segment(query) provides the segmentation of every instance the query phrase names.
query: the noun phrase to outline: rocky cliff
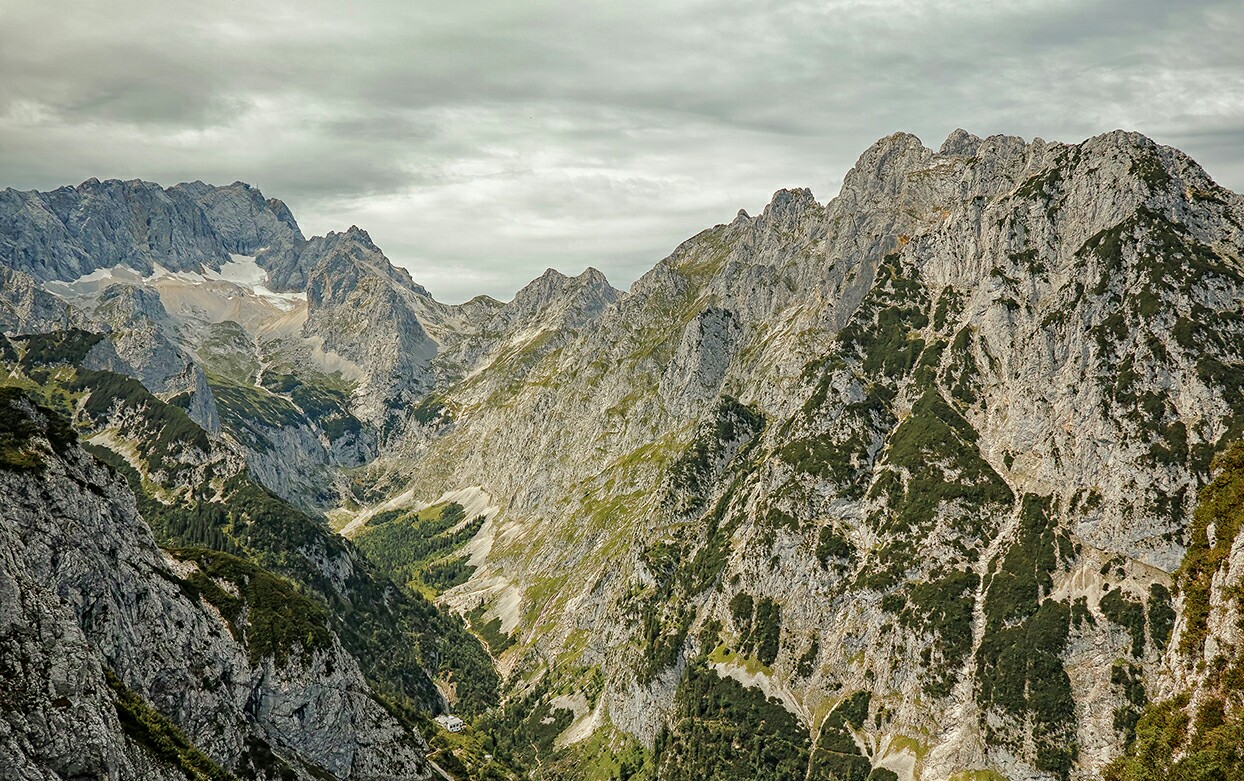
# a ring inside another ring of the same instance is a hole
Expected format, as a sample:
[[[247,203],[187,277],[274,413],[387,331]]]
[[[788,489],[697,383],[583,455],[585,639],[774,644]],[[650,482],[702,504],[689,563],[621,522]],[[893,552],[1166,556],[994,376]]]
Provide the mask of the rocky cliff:
[[[197,182],[164,189],[150,182],[91,179],[76,187],[63,187],[51,192],[17,191],[9,188],[0,193],[0,255],[8,266],[31,273],[39,281],[73,279],[120,264],[150,275],[157,265],[175,271],[198,271],[201,266],[217,268],[233,253],[250,255],[262,249],[284,252],[302,239],[287,208],[279,201],[265,201],[257,191],[240,182],[222,189]]]
[[[353,660],[327,625],[324,610],[293,586],[227,554],[193,548],[164,553],[157,547],[125,483],[81,449],[66,422],[10,387],[0,396],[0,484],[6,500],[0,519],[0,674],[6,694],[0,717],[0,777],[8,779],[95,778],[323,778],[426,778],[421,742],[380,705]]]
[[[1071,145],[955,133],[937,153],[899,133],[865,151],[836,199],[822,207],[805,191],[780,192],[761,215],[716,227],[684,243],[570,344],[528,367],[525,382],[484,400],[450,388],[445,401],[461,404],[460,423],[415,464],[414,485],[431,493],[467,478],[499,497],[504,509],[474,578],[445,597],[465,610],[483,602],[525,646],[559,662],[559,678],[604,676],[597,707],[573,714],[597,727],[610,723],[655,747],[691,728],[678,720],[678,695],[694,663],[776,698],[808,732],[803,751],[809,772],[839,778],[862,766],[925,779],[986,770],[1012,778],[1092,778],[1123,748],[1131,700],[1119,676],[1143,679],[1160,665],[1170,580],[1183,555],[1188,512],[1214,452],[1239,434],[1243,203],[1179,152],[1121,131]],[[836,712],[859,691],[872,702],[837,744],[825,745]],[[511,662],[522,669],[534,659],[515,649]]]
[[[1214,462],[1214,479],[1201,492],[1191,527],[1188,552],[1175,577],[1178,609],[1164,616],[1164,626],[1174,625],[1170,643],[1150,695],[1153,701],[1140,716],[1127,722],[1134,735],[1129,751],[1106,770],[1105,777],[1111,781],[1128,781],[1158,777],[1237,778],[1244,774],[1244,588],[1244,540],[1244,445],[1236,444]],[[1134,676],[1119,675],[1133,700],[1143,700],[1145,693]]]

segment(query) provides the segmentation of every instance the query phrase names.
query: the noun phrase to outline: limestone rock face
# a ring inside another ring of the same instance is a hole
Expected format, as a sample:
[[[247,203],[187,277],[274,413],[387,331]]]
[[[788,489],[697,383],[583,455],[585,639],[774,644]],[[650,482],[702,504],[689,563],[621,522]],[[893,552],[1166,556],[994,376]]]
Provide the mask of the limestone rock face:
[[[43,290],[35,279],[25,272],[5,266],[0,266],[0,329],[8,336],[63,330],[70,327],[71,315],[65,303],[50,293]]]
[[[413,282],[406,271],[394,268],[362,229],[353,228],[343,233],[331,233],[310,243],[302,255],[310,265],[307,286],[308,314],[302,335],[317,338],[326,349],[336,352],[364,369],[365,374],[355,393],[359,417],[379,426],[393,410],[410,406],[434,386],[430,365],[439,348],[422,326],[416,312],[417,300],[427,293]]]
[[[660,391],[662,395],[680,406],[682,415],[689,415],[717,397],[739,341],[740,330],[731,311],[710,306],[695,316],[687,325],[677,348],[661,379]]]
[[[221,189],[197,182],[164,189],[151,182],[91,179],[75,187],[63,187],[47,193],[7,189],[0,193],[0,255],[10,267],[25,271],[41,282],[51,280],[73,280],[96,270],[123,265],[149,276],[157,264],[172,271],[198,272],[201,267],[216,269],[233,253],[251,255],[264,248],[271,254],[273,265],[282,268],[281,284],[288,287],[287,277],[296,277],[296,271],[284,271],[302,237],[287,207],[279,201],[265,201],[258,191],[240,182]]]
[[[302,291],[305,287],[305,268],[299,261],[299,251],[305,240],[289,208],[280,199],[267,199],[255,188],[240,181],[224,187],[217,187],[198,182],[178,184],[169,190],[186,193],[199,205],[228,253],[257,257],[260,266],[267,269],[269,286],[276,291]]]
[[[0,667],[13,695],[0,712],[0,777],[30,779],[83,776],[122,778],[179,778],[138,743],[132,730],[118,721],[118,684],[135,693],[175,724],[211,760],[246,777],[276,778],[282,769],[310,779],[309,766],[341,778],[427,778],[420,739],[407,733],[374,699],[357,666],[334,637],[312,648],[295,646],[280,660],[268,655],[257,658],[235,635],[237,628],[191,583],[199,569],[195,561],[175,559],[157,549],[126,485],[52,427],[48,418],[25,401],[5,397],[6,426],[20,416],[38,430],[18,446],[38,465],[0,468],[0,485],[6,498],[0,521],[0,638]]]
[[[3,216],[3,252],[9,263],[42,281],[53,279],[74,279],[99,268],[122,264],[150,274],[156,261],[176,270],[196,269],[202,264],[218,263],[225,259],[216,236],[201,209],[186,194],[169,192],[152,183],[90,180],[76,187],[63,187],[49,193],[23,192],[7,189],[0,195],[0,212]]]
[[[802,189],[779,190],[764,209],[692,236],[622,294],[592,268],[574,278],[549,270],[505,304],[482,297],[454,307],[438,302],[357,228],[304,241],[287,209],[243,185],[130,186],[135,209],[161,212],[149,237],[132,226],[105,245],[73,214],[115,214],[120,182],[39,194],[6,192],[0,202],[0,242],[10,265],[40,282],[122,263],[217,268],[230,253],[257,257],[270,291],[306,291],[236,319],[163,315],[143,293],[105,290],[92,314],[129,370],[166,394],[190,385],[177,355],[212,369],[225,435],[241,442],[249,470],[285,497],[340,483],[347,515],[363,500],[375,510],[471,491],[499,507],[469,546],[473,576],[442,596],[443,604],[492,622],[515,642],[498,664],[516,682],[540,681],[576,714],[558,745],[573,745],[600,729],[626,733],[670,763],[694,718],[679,710],[679,694],[715,675],[782,707],[807,734],[806,778],[886,768],[905,780],[937,781],[991,771],[1013,780],[1094,779],[1121,751],[1145,697],[1175,685],[1205,688],[1200,668],[1171,659],[1172,576],[1189,546],[1189,514],[1214,456],[1244,431],[1244,202],[1178,151],[1122,130],[1069,144],[954,131],[935,152],[909,133],[887,136],[864,151],[828,204]],[[15,273],[5,289],[13,329],[57,321],[58,311]],[[1226,594],[1237,582],[1238,544],[1208,594],[1215,643],[1239,647]],[[289,739],[327,768],[348,760]],[[291,712],[283,703],[261,711],[278,720]]]
[[[561,348],[596,321],[623,295],[611,286],[603,274],[595,268],[589,268],[574,278],[550,269],[519,291],[511,302],[471,312],[472,301],[461,306],[463,327],[443,341],[447,344],[437,358],[436,367],[442,383],[483,398],[496,391],[495,383],[514,384],[547,352]]]
[[[778,698],[815,732],[833,704],[859,690],[888,705],[872,713],[859,747],[867,762],[911,778],[943,779],[961,771],[992,769],[1012,779],[1093,778],[1126,739],[1113,714],[1131,708],[1113,661],[1153,672],[1160,663],[1161,644],[1127,627],[1128,616],[1147,614],[1152,586],[1165,587],[1184,553],[1186,516],[1211,454],[1240,432],[1241,302],[1244,298],[1244,200],[1218,186],[1187,156],[1135,134],[1115,132],[1072,145],[954,133],[936,153],[906,133],[887,137],[866,150],[827,206],[800,190],[778,192],[762,214],[712,228],[684,243],[576,336],[525,366],[518,384],[504,363],[444,392],[461,421],[414,461],[410,483],[433,495],[469,475],[504,504],[479,573],[446,598],[467,610],[483,601],[550,659],[564,652],[605,671],[605,707],[614,726],[648,739],[665,722],[686,663],[702,653],[734,660],[755,652],[730,611],[736,596],[772,607],[777,654],[715,665]],[[710,423],[717,398],[736,398],[767,421],[762,434],[719,475],[688,469],[730,425]],[[1007,648],[1021,648],[1042,673],[1012,667]],[[670,549],[681,566],[665,574],[649,562]]]
[[[541,276],[526,286],[488,322],[486,328],[495,331],[513,331],[538,325],[549,327],[554,326],[579,329],[596,318],[609,306],[618,300],[620,292],[610,286],[604,275],[596,268],[589,268],[577,277],[568,277],[553,269],[549,269]]]

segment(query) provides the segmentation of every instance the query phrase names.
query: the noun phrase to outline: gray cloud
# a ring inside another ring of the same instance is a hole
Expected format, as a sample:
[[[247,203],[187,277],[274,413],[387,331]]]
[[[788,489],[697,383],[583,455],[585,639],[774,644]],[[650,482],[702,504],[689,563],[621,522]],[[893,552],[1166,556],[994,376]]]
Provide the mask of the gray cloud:
[[[41,189],[98,177],[251,182],[289,203],[308,233],[362,224],[391,257],[447,301],[482,293],[505,297],[549,265],[572,273],[594,264],[625,285],[691,233],[730,218],[740,206],[756,212],[779,186],[809,186],[823,199],[832,195],[858,153],[879,136],[904,128],[935,146],[954,127],[1073,141],[1118,127],[1139,130],[1191,153],[1224,185],[1244,189],[1244,59],[1234,32],[1244,28],[1244,8],[1237,2],[1033,0],[689,0],[641,3],[486,0],[453,6],[405,0],[359,4],[57,0],[41,3],[0,1],[0,185]]]

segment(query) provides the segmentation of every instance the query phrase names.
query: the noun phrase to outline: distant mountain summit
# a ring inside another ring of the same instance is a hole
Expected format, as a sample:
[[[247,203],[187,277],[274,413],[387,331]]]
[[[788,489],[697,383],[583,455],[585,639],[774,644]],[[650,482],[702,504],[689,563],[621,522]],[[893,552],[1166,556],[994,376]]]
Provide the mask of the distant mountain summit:
[[[166,188],[149,182],[89,179],[76,187],[63,187],[47,193],[7,189],[0,193],[0,253],[10,267],[25,271],[40,281],[75,279],[96,270],[121,265],[149,275],[157,264],[173,271],[198,271],[202,265],[217,270],[231,253],[253,255],[263,249],[273,260],[302,242],[302,236],[287,207],[278,200],[266,201],[258,190],[239,182],[227,187],[216,187],[197,182]]]

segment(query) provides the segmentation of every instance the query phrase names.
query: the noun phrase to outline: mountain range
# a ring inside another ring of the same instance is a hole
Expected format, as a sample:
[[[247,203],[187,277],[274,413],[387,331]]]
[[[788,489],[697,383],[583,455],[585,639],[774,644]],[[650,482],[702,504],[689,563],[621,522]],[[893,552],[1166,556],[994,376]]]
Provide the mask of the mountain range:
[[[1244,778],[1244,223],[1244,202],[1179,151],[1123,130],[1069,144],[958,132],[933,151],[909,134],[888,135],[864,151],[828,204],[797,188],[688,239],[624,292],[591,267],[573,278],[550,269],[505,303],[483,296],[453,306],[439,302],[358,228],[306,239],[287,206],[250,186],[97,181],[47,192],[0,191],[0,326],[7,378],[0,388],[0,535],[0,779],[155,778],[807,779],[813,781]],[[430,718],[452,712],[468,724],[453,733]]]

